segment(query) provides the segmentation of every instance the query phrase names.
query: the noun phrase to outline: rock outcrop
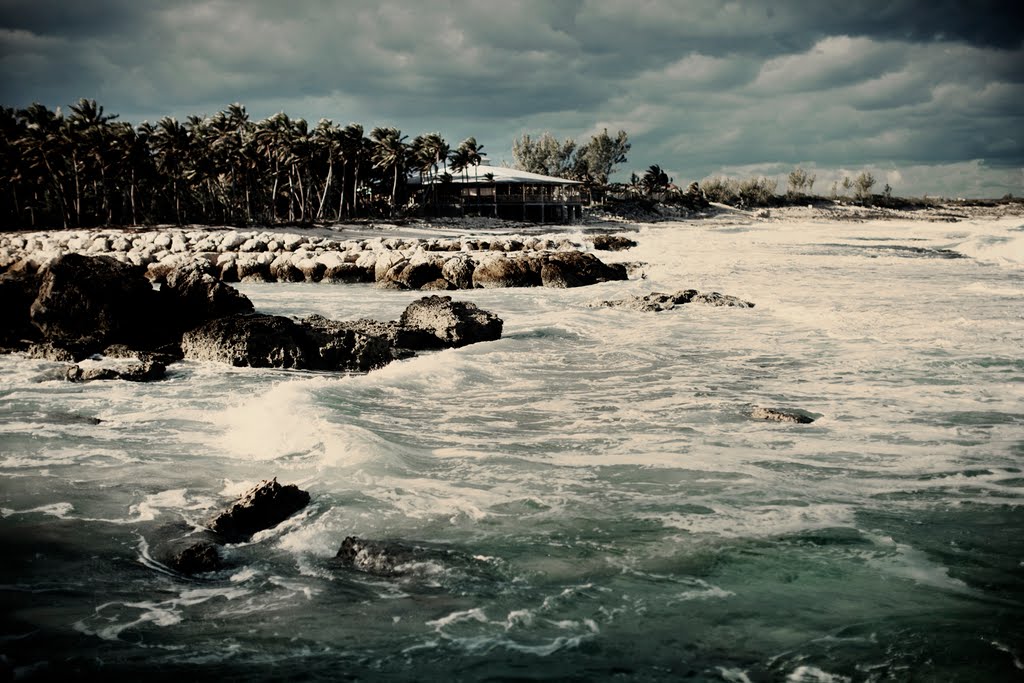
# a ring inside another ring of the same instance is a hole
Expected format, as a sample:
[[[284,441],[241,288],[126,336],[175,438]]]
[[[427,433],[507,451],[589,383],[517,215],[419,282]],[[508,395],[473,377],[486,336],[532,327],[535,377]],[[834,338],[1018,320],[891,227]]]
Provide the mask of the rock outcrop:
[[[592,238],[594,249],[606,251],[620,251],[636,247],[638,243],[634,240],[620,235],[600,234]]]
[[[145,382],[163,379],[166,374],[166,367],[161,363],[151,360],[137,360],[109,365],[93,363],[89,364],[77,364],[69,366],[65,372],[65,376],[68,381],[81,382],[100,380],[123,380],[137,382]]]
[[[809,424],[815,422],[814,418],[801,412],[780,410],[771,408],[760,407],[756,407],[750,412],[753,419],[785,423],[804,424]]]
[[[674,293],[662,293],[656,292],[643,296],[634,296],[627,299],[603,301],[591,305],[596,307],[600,306],[622,308],[647,312],[658,312],[671,310],[679,306],[691,303],[702,303],[714,306],[723,306],[747,308],[753,308],[754,304],[729,295],[724,295],[717,292],[702,293],[696,290],[680,290]]]
[[[157,301],[156,293],[138,269],[107,256],[89,257],[71,253],[52,261],[41,271],[38,293],[30,308],[30,319],[43,338],[58,345],[79,347],[88,350],[99,350],[108,343],[148,344],[154,328],[151,324]]]
[[[492,313],[482,310],[472,303],[453,301],[451,297],[434,295],[412,302],[403,312],[399,322],[401,327],[407,330],[424,332],[434,339],[433,344],[435,348],[461,347],[469,344],[500,339],[503,327],[503,321]]]
[[[257,532],[274,527],[306,506],[310,500],[310,494],[294,485],[280,485],[275,478],[271,480],[264,480],[248,491],[227,509],[223,511],[210,520],[208,526],[219,537],[229,542],[239,542],[248,540]]]
[[[181,346],[185,358],[223,362],[236,366],[348,371],[367,371],[411,355],[416,351],[463,346],[468,344],[500,339],[503,324],[500,318],[467,302],[454,302],[451,298],[434,295],[411,302],[399,321],[385,322],[367,320],[335,321],[314,315],[297,322],[285,317],[257,314],[228,316],[208,322],[184,334]]]

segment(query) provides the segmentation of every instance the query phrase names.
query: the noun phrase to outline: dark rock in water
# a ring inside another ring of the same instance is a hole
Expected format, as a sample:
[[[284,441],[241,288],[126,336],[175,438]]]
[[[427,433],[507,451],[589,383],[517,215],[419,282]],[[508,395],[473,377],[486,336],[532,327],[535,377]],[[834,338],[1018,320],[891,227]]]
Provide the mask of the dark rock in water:
[[[574,251],[549,254],[542,256],[541,282],[546,287],[568,287],[585,286],[603,282],[624,280],[628,278],[626,267],[622,264],[606,264],[591,253]]]
[[[755,419],[778,422],[802,424],[807,424],[815,422],[814,418],[799,412],[791,411],[784,411],[770,408],[756,407],[751,411],[751,417]]]
[[[123,380],[137,382],[143,382],[159,380],[164,378],[166,374],[166,367],[161,363],[155,361],[142,360],[111,366],[98,365],[82,367],[81,365],[73,365],[67,368],[65,376],[68,381],[81,382],[97,380]]]
[[[410,559],[410,555],[407,550],[395,544],[389,544],[376,541],[368,541],[352,536],[345,538],[335,558],[346,565],[363,572],[380,576],[396,576],[396,567]]]
[[[23,341],[37,339],[40,332],[31,324],[30,309],[37,295],[39,279],[34,271],[26,265],[16,264],[0,275],[0,345],[20,346]]]
[[[27,350],[28,357],[59,362],[73,363],[88,356],[89,354],[80,349],[71,349],[61,346],[57,346],[50,342],[43,342],[30,345]]]
[[[644,296],[635,296],[628,299],[620,300],[603,301],[591,306],[600,306],[624,308],[647,312],[657,312],[671,310],[679,306],[694,302],[704,303],[714,306],[725,306],[749,308],[753,308],[754,304],[729,295],[723,295],[717,292],[703,293],[691,289],[681,290],[671,294],[655,292]]]
[[[190,526],[180,523],[174,523],[161,526],[147,536],[151,556],[159,562],[183,574],[190,575],[220,570],[224,567],[217,549],[218,540],[215,535],[207,531],[196,531]]]
[[[167,564],[180,573],[189,575],[220,570],[223,566],[216,546],[210,543],[198,542],[188,546],[172,557]]]
[[[492,313],[482,310],[472,303],[452,301],[451,297],[434,295],[412,302],[405,310],[400,319],[400,325],[407,330],[417,330],[429,333],[434,339],[434,348],[459,347],[474,343],[500,339],[503,326],[503,321]]]
[[[396,353],[393,346],[385,336],[372,334],[362,331],[359,326],[350,323],[334,321],[315,314],[302,320],[299,328],[309,343],[311,360],[315,358],[315,367],[322,369],[356,371],[367,371],[386,365],[402,355]]]
[[[238,542],[247,540],[257,532],[277,525],[306,506],[310,500],[309,493],[300,489],[295,485],[280,485],[276,479],[265,480],[247,492],[229,508],[215,516],[209,523],[210,529],[230,542]]]
[[[436,348],[436,343],[432,334],[421,330],[413,330],[405,328],[397,321],[382,321],[370,319],[357,319],[341,323],[347,328],[366,335],[380,338],[386,341],[396,359],[411,357],[416,349]]]
[[[753,308],[755,304],[740,299],[734,296],[721,294],[717,292],[711,292],[709,293],[698,293],[693,296],[692,302],[704,303],[709,305],[721,307],[722,306],[748,308]]]
[[[182,338],[181,349],[186,359],[224,362],[238,367],[307,368],[316,366],[310,357],[304,338],[293,321],[284,317],[259,314],[229,316],[213,320],[185,333]]]
[[[153,336],[154,313],[157,296],[150,283],[138,269],[106,256],[90,257],[69,253],[54,260],[42,270],[38,294],[30,309],[31,322],[46,339],[61,345],[73,344],[96,350],[111,342],[138,342]]]
[[[593,236],[593,245],[596,250],[615,251],[625,250],[637,246],[638,243],[634,240],[618,235],[601,234]]]
[[[183,268],[169,273],[159,294],[164,308],[162,313],[166,322],[181,331],[188,330],[205,321],[230,315],[252,312],[254,308],[250,299],[232,287],[195,268]]]

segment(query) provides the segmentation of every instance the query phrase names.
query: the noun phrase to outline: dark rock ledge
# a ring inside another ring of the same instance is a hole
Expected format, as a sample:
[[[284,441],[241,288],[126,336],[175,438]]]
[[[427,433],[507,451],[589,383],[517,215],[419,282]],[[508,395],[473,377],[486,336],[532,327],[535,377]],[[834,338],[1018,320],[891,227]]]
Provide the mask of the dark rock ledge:
[[[302,320],[254,313],[252,302],[234,288],[197,268],[167,272],[160,290],[154,288],[141,269],[105,256],[84,256],[72,253],[56,258],[37,272],[27,263],[0,274],[0,313],[7,323],[0,327],[0,348],[67,363],[66,378],[73,381],[112,379],[147,381],[163,378],[166,365],[182,358],[213,360],[239,366],[366,372],[420,351],[454,347],[501,338],[502,319],[467,302],[457,302],[446,296],[428,296],[412,303],[397,321],[360,320],[341,322],[314,315]]]

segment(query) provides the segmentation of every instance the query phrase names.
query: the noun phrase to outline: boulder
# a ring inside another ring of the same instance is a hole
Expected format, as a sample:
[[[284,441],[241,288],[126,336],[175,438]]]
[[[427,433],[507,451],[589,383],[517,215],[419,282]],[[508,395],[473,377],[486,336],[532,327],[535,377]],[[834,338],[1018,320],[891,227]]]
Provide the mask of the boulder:
[[[592,254],[578,251],[567,251],[543,256],[543,263],[547,266],[548,280],[544,281],[544,269],[541,270],[541,281],[544,286],[561,287],[585,286],[602,282],[624,280],[628,278],[626,267],[621,264],[606,264]]]
[[[169,273],[164,284],[159,293],[164,308],[162,312],[165,321],[180,331],[187,330],[205,321],[230,315],[252,312],[254,308],[250,299],[232,287],[197,269],[179,269]]]
[[[396,567],[408,560],[408,554],[388,544],[375,541],[368,541],[354,536],[350,536],[345,538],[335,557],[341,564],[366,573],[381,576],[393,576],[397,574]]]
[[[310,500],[309,493],[300,489],[295,485],[280,485],[275,478],[271,480],[264,480],[248,491],[227,509],[218,514],[210,520],[208,525],[211,530],[229,542],[239,542],[248,540],[257,532],[274,527],[306,506]]]
[[[16,264],[0,275],[0,346],[12,345],[19,346],[26,341],[38,338],[40,332],[32,325],[30,311],[38,291],[39,279],[33,269],[29,267],[26,261],[22,265]]]
[[[189,359],[225,362],[237,367],[265,367],[302,369],[311,367],[311,361],[303,336],[291,318],[259,314],[248,314],[223,317],[205,323],[183,335],[181,346],[184,357]]]
[[[73,363],[90,355],[80,349],[73,349],[61,346],[57,346],[50,342],[30,344],[26,351],[30,358],[34,358],[66,363]]]
[[[813,423],[815,419],[801,412],[780,410],[771,408],[755,407],[751,412],[751,417],[754,419],[777,422],[800,424],[808,424]]]
[[[446,259],[441,268],[441,276],[448,282],[458,289],[471,289],[474,287],[473,280],[473,275],[476,265],[472,258],[464,255],[460,255]]]
[[[68,381],[79,382],[98,380],[123,380],[137,382],[144,382],[164,379],[166,372],[166,367],[161,363],[150,360],[137,360],[139,361],[119,363],[113,365],[101,364],[78,364],[69,366],[65,372],[65,377]]]
[[[353,283],[372,282],[374,277],[372,269],[361,267],[355,263],[343,262],[335,265],[328,265],[323,274],[322,280],[328,282]]]
[[[634,240],[618,235],[600,234],[593,237],[593,245],[596,250],[613,251],[619,251],[628,249],[637,246],[638,243]]]
[[[146,536],[152,558],[170,568],[182,574],[191,575],[220,570],[224,566],[217,549],[217,544],[220,540],[217,536],[209,531],[196,531],[192,526],[178,522],[159,526]]]
[[[320,369],[364,372],[384,366],[399,357],[388,338],[382,335],[375,335],[360,328],[358,324],[334,321],[317,315],[303,319],[299,327],[309,344],[311,361]]]
[[[437,347],[459,347],[473,343],[500,339],[503,326],[503,321],[492,313],[482,310],[472,303],[453,301],[450,296],[433,295],[413,302],[406,308],[400,319],[400,325],[408,330],[417,330],[426,332],[433,336]]]
[[[63,345],[70,344],[97,349],[111,342],[139,342],[152,337],[157,297],[151,285],[138,269],[107,256],[88,257],[69,252],[51,262],[42,270],[38,294],[30,308],[31,322],[47,340]]]
[[[507,257],[489,257],[476,264],[472,277],[474,287],[479,288],[532,287],[541,285],[541,263],[539,259],[525,256]]]

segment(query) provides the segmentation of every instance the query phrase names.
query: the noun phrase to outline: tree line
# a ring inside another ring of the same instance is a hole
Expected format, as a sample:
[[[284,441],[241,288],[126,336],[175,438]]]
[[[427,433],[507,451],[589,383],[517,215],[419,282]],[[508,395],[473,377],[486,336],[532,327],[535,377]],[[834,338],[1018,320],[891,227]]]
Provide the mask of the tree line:
[[[70,106],[67,115],[37,103],[23,109],[0,107],[0,224],[7,228],[200,223],[231,225],[297,223],[394,215],[404,206],[405,174],[419,172],[421,177],[450,178],[449,172],[466,174],[481,163],[483,146],[470,136],[454,149],[437,133],[419,135],[411,141],[396,127],[373,127],[368,136],[358,122],[342,126],[323,118],[315,126],[281,112],[258,122],[251,120],[244,106],[235,103],[210,117],[190,116],[182,123],[172,117],[134,125],[107,113],[93,100],[83,99]],[[425,196],[437,200],[437,186]]]

